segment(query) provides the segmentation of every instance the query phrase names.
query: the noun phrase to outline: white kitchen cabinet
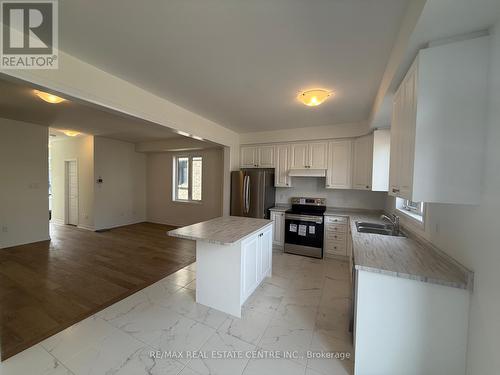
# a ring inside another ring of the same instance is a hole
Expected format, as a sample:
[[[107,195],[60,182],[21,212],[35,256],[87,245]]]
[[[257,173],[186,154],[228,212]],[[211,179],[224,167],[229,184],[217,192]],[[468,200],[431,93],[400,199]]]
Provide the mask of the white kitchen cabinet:
[[[487,36],[432,47],[421,50],[395,94],[391,127],[391,146],[389,194],[414,201],[425,202],[467,204],[478,204],[480,198],[482,161],[484,151],[487,96],[487,78],[489,49]]]
[[[273,168],[274,166],[274,157],[275,147],[273,146],[261,146],[259,147],[258,148],[258,166],[261,168]]]
[[[275,163],[274,161],[275,168],[275,187],[291,187],[291,180],[288,174],[290,167],[290,146],[286,144],[282,145],[275,145]]]
[[[261,232],[243,241],[241,247],[242,256],[241,269],[242,274],[241,283],[241,303],[243,303],[253,292],[266,276],[271,276],[272,260],[272,227],[267,227]]]
[[[264,145],[262,146],[241,146],[240,153],[240,168],[274,168],[274,145]]]
[[[353,143],[353,160],[352,183],[352,188],[360,190],[371,190],[373,161],[373,135],[369,134],[355,139]]]
[[[299,169],[307,168],[309,163],[309,147],[308,143],[297,143],[295,144],[291,144],[290,148],[291,152],[291,163],[290,167]]]
[[[316,169],[326,169],[327,167],[328,146],[328,142],[316,142],[312,143],[309,143],[309,168]]]
[[[253,146],[241,146],[240,153],[240,164],[241,168],[253,168],[257,167],[257,147]]]
[[[389,188],[389,180],[390,146],[391,141],[390,139],[391,135],[389,129],[380,129],[373,132],[373,160],[372,183],[372,191],[380,191],[387,192]]]
[[[271,219],[273,222],[273,245],[281,248],[284,246],[285,220],[285,213],[280,211],[276,211],[272,210],[270,214]]]
[[[312,142],[310,143],[301,143],[291,144],[291,168],[300,169],[327,169],[327,154],[328,142]]]
[[[352,189],[352,140],[331,141],[328,146],[328,159],[326,175],[326,188],[339,189]]]
[[[337,256],[345,257],[348,256],[348,244],[347,240],[348,234],[348,224],[349,220],[348,217],[340,216],[332,216],[328,215],[325,216],[324,235],[324,249],[326,257]]]

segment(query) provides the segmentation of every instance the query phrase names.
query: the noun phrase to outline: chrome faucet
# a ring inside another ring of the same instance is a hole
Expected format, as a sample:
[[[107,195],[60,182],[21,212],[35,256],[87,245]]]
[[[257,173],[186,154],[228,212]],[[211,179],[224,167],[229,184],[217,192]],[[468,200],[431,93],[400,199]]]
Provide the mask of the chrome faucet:
[[[396,236],[399,235],[400,229],[400,219],[398,215],[392,214],[386,215],[388,214],[382,214],[380,218],[387,221],[391,224],[392,228],[392,234]]]

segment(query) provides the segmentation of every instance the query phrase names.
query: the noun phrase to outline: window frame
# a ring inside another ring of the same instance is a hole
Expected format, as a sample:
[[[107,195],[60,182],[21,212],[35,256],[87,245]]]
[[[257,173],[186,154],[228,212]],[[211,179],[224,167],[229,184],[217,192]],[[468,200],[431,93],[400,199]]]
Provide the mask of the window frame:
[[[397,197],[396,199],[395,206],[396,210],[404,215],[413,221],[420,226],[424,227],[425,223],[426,209],[426,202],[414,202],[412,203],[420,203],[420,209],[418,210],[413,207],[407,202],[412,202],[408,199],[402,198]]]
[[[197,153],[195,154],[179,154],[173,156],[172,191],[172,201],[179,203],[190,203],[199,204],[203,202],[203,192],[201,195],[201,200],[192,200],[192,175],[193,169],[192,167],[193,159],[198,157],[201,159],[202,167],[202,187],[203,185],[203,156]],[[188,193],[188,199],[182,199],[178,198],[178,160],[184,158],[188,158],[188,171],[187,175],[188,185],[187,189]]]

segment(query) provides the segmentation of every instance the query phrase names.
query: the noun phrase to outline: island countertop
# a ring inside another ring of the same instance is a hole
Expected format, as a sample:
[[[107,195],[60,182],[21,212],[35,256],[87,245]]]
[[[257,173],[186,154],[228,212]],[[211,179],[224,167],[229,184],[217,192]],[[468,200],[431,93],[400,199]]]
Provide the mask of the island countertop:
[[[217,218],[187,226],[172,230],[168,232],[168,236],[200,241],[205,241],[211,243],[223,245],[231,245],[241,241],[253,234],[255,232],[268,226],[272,225],[272,220],[260,219],[246,217],[230,216],[223,216]]]

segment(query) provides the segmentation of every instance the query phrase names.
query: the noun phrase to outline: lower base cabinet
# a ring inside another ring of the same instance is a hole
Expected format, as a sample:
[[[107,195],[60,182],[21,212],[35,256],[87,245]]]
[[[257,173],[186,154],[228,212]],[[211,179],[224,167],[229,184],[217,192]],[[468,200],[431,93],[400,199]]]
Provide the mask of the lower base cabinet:
[[[465,375],[466,367],[467,332],[470,291],[462,289],[356,269],[355,276],[355,310],[354,331],[355,353],[355,375],[383,374],[388,375]]]
[[[281,211],[273,211],[273,209],[270,213],[270,217],[273,222],[274,226],[273,235],[273,242],[272,240],[273,245],[282,248],[284,247],[285,222],[285,213]]]
[[[243,241],[241,247],[241,270],[242,274],[241,281],[241,305],[249,297],[266,276],[271,276],[272,252],[272,226],[263,231]]]
[[[348,243],[348,230],[349,218],[344,216],[329,216],[325,216],[324,239],[324,257],[346,257],[350,255]]]

